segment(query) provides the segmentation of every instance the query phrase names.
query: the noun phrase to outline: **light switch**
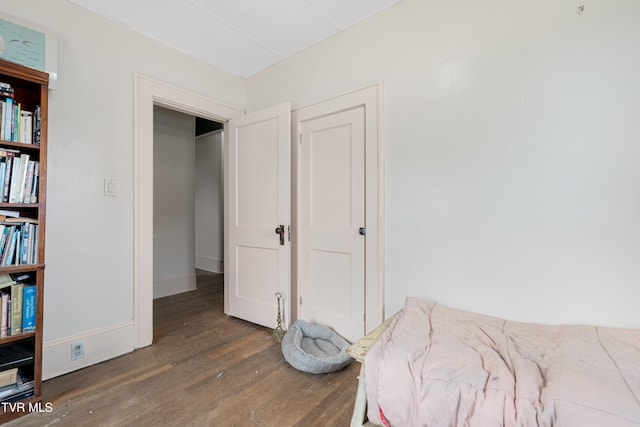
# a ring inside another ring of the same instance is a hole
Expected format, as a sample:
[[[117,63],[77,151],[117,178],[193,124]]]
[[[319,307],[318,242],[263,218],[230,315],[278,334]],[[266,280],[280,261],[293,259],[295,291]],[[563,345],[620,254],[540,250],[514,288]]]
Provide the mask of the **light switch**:
[[[104,182],[104,196],[113,197],[117,196],[117,181],[114,179],[105,179]]]

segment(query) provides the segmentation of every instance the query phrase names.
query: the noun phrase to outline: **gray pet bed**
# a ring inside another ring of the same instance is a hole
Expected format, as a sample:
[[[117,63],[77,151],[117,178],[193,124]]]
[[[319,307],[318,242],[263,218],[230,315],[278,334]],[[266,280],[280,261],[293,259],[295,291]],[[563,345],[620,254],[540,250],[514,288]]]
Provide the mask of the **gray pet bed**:
[[[350,343],[326,326],[318,325],[299,320],[291,326],[282,339],[282,350],[285,360],[293,367],[304,372],[318,374],[337,371],[347,366],[350,362],[350,357],[346,351]]]

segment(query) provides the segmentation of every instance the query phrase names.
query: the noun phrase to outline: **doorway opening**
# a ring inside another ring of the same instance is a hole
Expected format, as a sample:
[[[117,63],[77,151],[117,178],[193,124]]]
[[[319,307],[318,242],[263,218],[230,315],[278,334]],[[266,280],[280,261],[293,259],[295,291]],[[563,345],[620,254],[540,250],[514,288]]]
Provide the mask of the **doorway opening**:
[[[134,295],[134,348],[140,348],[151,344],[153,340],[153,156],[154,149],[153,126],[153,108],[157,106],[222,123],[224,131],[225,175],[224,205],[228,207],[236,206],[235,200],[229,203],[236,174],[230,171],[230,165],[235,165],[228,154],[237,152],[230,145],[230,129],[236,135],[243,133],[264,138],[264,134],[254,129],[252,120],[271,113],[277,106],[247,115],[240,110],[233,109],[206,98],[137,74],[134,81]],[[322,110],[338,112],[360,105],[365,105],[366,142],[365,153],[366,182],[365,207],[366,212],[365,273],[365,332],[382,322],[384,308],[383,301],[384,256],[382,146],[380,137],[382,84],[377,85],[294,111],[294,124],[323,115]],[[282,160],[267,162],[258,157],[250,144],[245,146],[244,153],[252,154],[244,165],[245,171],[256,176],[260,175],[253,165],[275,164],[290,165],[291,156],[288,150],[281,150]],[[296,282],[290,290],[290,301],[300,301],[296,292],[300,274],[288,257],[282,264],[277,256],[265,257],[274,265],[273,270],[282,272],[281,277],[291,274]],[[283,230],[292,221],[275,219],[265,227],[264,237],[277,246],[290,246]],[[252,273],[256,270],[234,268],[231,254],[235,251],[227,250],[227,269],[229,277],[224,277],[225,289],[234,291],[224,293],[224,308],[230,307],[230,295],[240,295],[232,285],[232,272]],[[268,121],[278,140],[291,130],[291,112],[288,104],[289,113],[281,119]],[[264,193],[258,190],[264,185],[255,185],[256,191],[243,193],[242,198],[245,207],[254,202],[256,195],[264,199]],[[263,311],[271,322],[275,311],[274,298],[271,292],[263,293],[263,300],[272,302],[273,310]],[[224,225],[224,245],[231,246],[229,223]],[[278,169],[277,176],[291,177],[291,170]],[[292,229],[296,230],[296,207],[293,203],[293,212],[286,210],[294,219]],[[240,251],[245,262],[255,251]],[[272,157],[273,152],[267,150],[263,157]],[[225,216],[236,218],[232,211]],[[237,283],[248,283],[245,277]],[[243,225],[248,222],[243,220],[237,223]],[[229,308],[228,315],[235,315]],[[247,128],[239,132],[240,127]],[[268,202],[276,198],[269,197]],[[231,236],[236,238],[241,234]]]
[[[241,110],[224,106],[215,101],[136,73],[134,79],[134,275],[133,279],[134,285],[134,349],[150,345],[153,341],[153,292],[154,236],[153,231],[154,193],[154,107],[159,106],[167,109],[218,122],[225,128],[228,121],[243,114]]]
[[[223,257],[223,206],[222,123],[196,117],[159,106],[154,106],[154,123],[153,230],[153,298],[158,298],[195,290],[197,286],[196,268],[214,273],[222,273]]]

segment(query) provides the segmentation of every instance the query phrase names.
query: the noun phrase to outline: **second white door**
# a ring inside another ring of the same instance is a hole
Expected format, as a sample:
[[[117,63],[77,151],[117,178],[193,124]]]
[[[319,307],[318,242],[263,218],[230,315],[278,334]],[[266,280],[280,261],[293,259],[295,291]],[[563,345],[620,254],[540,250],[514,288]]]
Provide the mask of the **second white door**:
[[[365,334],[365,249],[366,229],[365,206],[365,115],[364,106],[354,108],[309,120],[300,123],[299,160],[299,205],[300,251],[299,270],[300,286],[299,317],[308,321],[329,326],[351,342],[355,341]]]

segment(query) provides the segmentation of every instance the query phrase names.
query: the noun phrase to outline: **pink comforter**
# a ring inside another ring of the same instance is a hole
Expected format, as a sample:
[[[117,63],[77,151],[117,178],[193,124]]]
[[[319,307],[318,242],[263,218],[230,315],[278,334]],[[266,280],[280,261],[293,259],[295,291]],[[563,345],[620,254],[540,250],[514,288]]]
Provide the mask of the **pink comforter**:
[[[408,427],[417,426],[506,426],[615,427],[640,426],[640,331],[586,326],[555,326],[519,323],[448,308],[422,299],[408,298],[397,319],[367,353],[365,361],[365,378],[369,420],[377,424]]]

